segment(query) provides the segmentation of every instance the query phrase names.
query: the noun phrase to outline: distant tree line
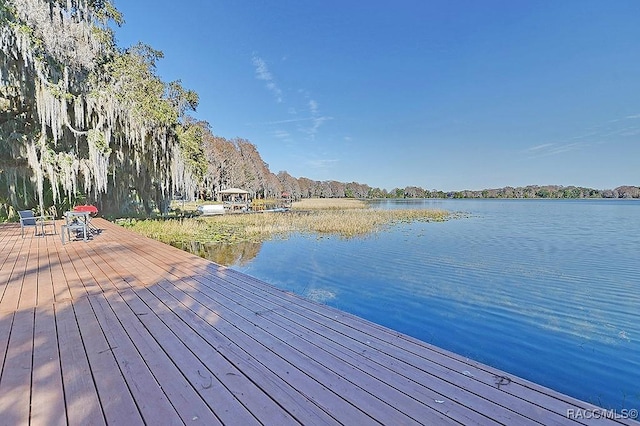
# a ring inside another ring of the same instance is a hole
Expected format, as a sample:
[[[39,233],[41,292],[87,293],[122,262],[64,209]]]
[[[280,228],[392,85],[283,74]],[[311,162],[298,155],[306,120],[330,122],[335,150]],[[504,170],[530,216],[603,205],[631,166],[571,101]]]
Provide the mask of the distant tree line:
[[[234,187],[238,187],[249,191],[254,198],[277,198],[285,194],[295,199],[308,198],[557,198],[640,198],[640,187],[632,186],[622,186],[609,190],[602,190],[583,187],[550,185],[542,186],[532,185],[524,187],[506,187],[497,189],[471,190],[448,192],[440,190],[427,190],[417,186],[408,186],[404,188],[395,188],[389,191],[356,182],[345,183],[333,180],[318,181],[303,177],[295,178],[285,171],[281,171],[276,174],[270,171],[268,164],[262,159],[255,145],[245,139],[237,138],[229,140],[211,133],[208,122],[191,123],[192,128],[198,127],[201,131],[199,139],[200,147],[192,150],[200,155],[197,159],[199,166],[192,165],[192,169],[202,171],[199,177],[200,185],[196,197],[202,199],[215,199],[219,190]]]
[[[549,198],[556,199],[569,198],[573,199],[584,198],[640,198],[640,187],[630,186],[621,186],[614,189],[601,190],[590,188],[571,186],[548,185],[544,186],[531,185],[524,187],[506,187],[498,189],[486,189],[478,191],[460,191],[447,193],[446,196],[452,198]]]
[[[198,171],[195,178],[199,183],[196,198],[213,201],[220,190],[233,187],[238,187],[249,191],[254,198],[278,198],[286,194],[294,199],[311,198],[501,198],[640,198],[640,188],[635,186],[621,186],[614,189],[603,190],[583,187],[550,185],[542,186],[532,185],[524,187],[506,187],[497,189],[471,190],[448,192],[440,190],[427,190],[417,186],[408,186],[404,188],[395,188],[390,191],[356,182],[345,183],[333,180],[318,181],[303,177],[295,178],[285,171],[281,171],[276,174],[269,170],[269,166],[261,157],[256,146],[247,140],[241,138],[227,139],[213,134],[208,123],[204,121],[197,122],[187,121],[188,129],[198,129],[193,136],[194,145],[188,151],[192,153],[190,169]],[[190,199],[193,194],[177,194]]]

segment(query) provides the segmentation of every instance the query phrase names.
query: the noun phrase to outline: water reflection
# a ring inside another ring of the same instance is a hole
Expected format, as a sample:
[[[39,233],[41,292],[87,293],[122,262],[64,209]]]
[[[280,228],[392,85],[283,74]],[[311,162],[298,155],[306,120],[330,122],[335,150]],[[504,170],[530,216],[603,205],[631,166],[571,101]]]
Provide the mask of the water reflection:
[[[436,223],[413,222],[386,228],[373,235],[349,240],[334,236],[291,235],[287,240],[265,242],[257,259],[235,268],[283,289],[342,310],[570,395],[607,408],[640,408],[640,325],[636,317],[640,309],[640,268],[637,260],[640,254],[640,215],[640,203],[636,200],[422,200],[394,202],[384,200],[375,204],[376,208],[409,208],[424,207],[467,212],[465,219]]]
[[[203,243],[195,241],[191,242],[181,242],[173,244],[176,247],[221,265],[228,266],[237,265],[242,266],[247,264],[257,256],[262,246],[262,242],[239,242],[231,244],[225,243]]]

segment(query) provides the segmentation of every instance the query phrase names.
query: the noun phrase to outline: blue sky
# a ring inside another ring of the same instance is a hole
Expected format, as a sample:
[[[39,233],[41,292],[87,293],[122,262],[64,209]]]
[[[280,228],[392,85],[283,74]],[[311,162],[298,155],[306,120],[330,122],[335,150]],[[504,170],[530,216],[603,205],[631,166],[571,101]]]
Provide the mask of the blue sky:
[[[115,0],[116,7],[124,14],[125,25],[115,31],[118,44],[123,48],[141,41],[165,53],[157,68],[164,81],[181,80],[183,85],[201,95],[196,117],[210,122],[214,134],[228,138],[241,137],[254,143],[274,174],[284,169],[294,176],[322,180],[354,181],[388,189],[412,185],[444,191],[548,184],[585,186],[601,189],[640,184],[640,0],[396,0],[392,1],[318,0],[196,0],[181,2],[162,0]]]

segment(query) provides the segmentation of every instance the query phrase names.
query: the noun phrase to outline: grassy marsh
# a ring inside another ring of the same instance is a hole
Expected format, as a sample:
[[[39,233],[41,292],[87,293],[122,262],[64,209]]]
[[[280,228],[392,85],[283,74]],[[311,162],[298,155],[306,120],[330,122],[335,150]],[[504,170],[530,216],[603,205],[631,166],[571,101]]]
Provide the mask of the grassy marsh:
[[[323,198],[313,198],[309,199],[303,199],[292,204],[292,210],[332,210],[355,209],[364,209],[368,207],[368,205],[364,200],[341,198],[331,199]]]
[[[162,220],[134,220],[120,221],[121,224],[148,237],[172,244],[188,242],[213,243],[231,243],[253,241],[257,242],[272,238],[285,238],[292,233],[310,233],[341,236],[346,238],[366,235],[397,223],[419,221],[444,221],[450,216],[445,210],[422,209],[381,210],[368,208],[365,202],[358,200],[326,200],[306,200],[294,203],[292,211],[282,212],[243,214],[230,214],[217,216]]]

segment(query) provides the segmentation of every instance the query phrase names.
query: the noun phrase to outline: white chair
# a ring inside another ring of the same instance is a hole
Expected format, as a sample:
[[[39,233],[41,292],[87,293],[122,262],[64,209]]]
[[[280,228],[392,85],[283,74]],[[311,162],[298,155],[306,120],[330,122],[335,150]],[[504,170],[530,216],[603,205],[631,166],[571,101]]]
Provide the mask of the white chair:
[[[67,234],[67,238],[70,242],[71,238],[71,231],[75,231],[77,235],[82,231],[83,240],[88,242],[88,233],[86,217],[86,213],[66,212],[65,215],[65,225],[62,225],[61,230],[61,240],[63,245],[65,242],[65,233]]]

